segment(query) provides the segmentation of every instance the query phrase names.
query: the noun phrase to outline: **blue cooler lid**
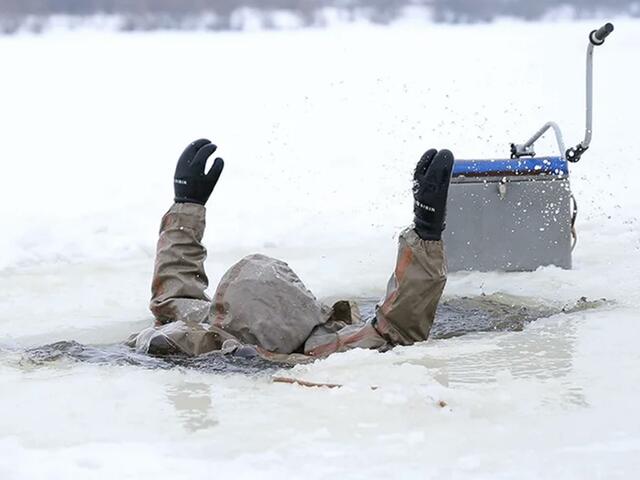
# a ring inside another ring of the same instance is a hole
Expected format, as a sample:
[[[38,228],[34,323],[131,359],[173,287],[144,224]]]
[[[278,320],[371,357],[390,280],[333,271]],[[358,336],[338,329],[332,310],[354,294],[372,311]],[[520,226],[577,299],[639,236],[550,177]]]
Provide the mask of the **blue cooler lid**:
[[[523,176],[539,175],[560,176],[568,176],[569,173],[567,161],[560,157],[541,157],[537,158],[502,159],[498,160],[489,159],[477,160],[456,160],[454,166],[453,177],[464,177]]]

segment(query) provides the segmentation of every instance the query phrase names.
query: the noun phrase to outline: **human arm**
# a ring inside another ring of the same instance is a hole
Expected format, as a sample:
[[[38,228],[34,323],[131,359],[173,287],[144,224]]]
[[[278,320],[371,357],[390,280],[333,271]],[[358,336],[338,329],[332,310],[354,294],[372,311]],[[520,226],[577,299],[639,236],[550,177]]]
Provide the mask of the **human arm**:
[[[444,226],[447,196],[453,165],[453,155],[447,150],[428,150],[418,162],[414,175],[414,226],[400,233],[398,254],[394,271],[388,283],[385,296],[376,309],[376,314],[372,322],[349,325],[337,331],[330,331],[324,326],[319,326],[305,344],[305,354],[316,356],[322,356],[352,348],[369,348],[384,349],[396,345],[409,345],[427,339],[434,321],[436,310],[446,282],[446,258],[441,236]]]
[[[200,322],[206,319],[211,301],[205,293],[209,283],[204,269],[204,263],[207,253],[202,241],[205,228],[205,205],[223,170],[224,164],[222,159],[216,159],[209,172],[205,174],[205,166],[207,159],[216,151],[216,146],[203,139],[191,143],[185,150],[179,159],[174,178],[175,202],[162,219],[157,249],[152,285],[152,298],[149,306],[159,325],[179,320]]]
[[[389,281],[384,299],[377,307],[374,325],[379,334],[393,345],[409,345],[427,339],[434,321],[436,310],[446,282],[446,258],[442,241],[430,241],[421,239],[413,228],[408,228],[400,234],[398,256],[395,269]]]
[[[384,299],[377,307],[374,325],[377,331],[391,344],[408,345],[427,339],[434,321],[436,310],[446,283],[446,257],[441,238],[441,234],[445,227],[446,207],[448,192],[454,161],[453,154],[447,150],[428,150],[418,162],[414,175],[414,227],[406,229],[400,236],[396,267],[389,281]]]
[[[204,263],[207,253],[202,243],[205,226],[205,207],[194,203],[174,203],[162,219],[159,238],[157,244],[156,256],[152,284],[152,298],[150,304],[150,309],[159,324],[164,324],[179,320],[203,321],[208,313],[210,300],[205,291],[208,286],[208,281],[204,268]]]

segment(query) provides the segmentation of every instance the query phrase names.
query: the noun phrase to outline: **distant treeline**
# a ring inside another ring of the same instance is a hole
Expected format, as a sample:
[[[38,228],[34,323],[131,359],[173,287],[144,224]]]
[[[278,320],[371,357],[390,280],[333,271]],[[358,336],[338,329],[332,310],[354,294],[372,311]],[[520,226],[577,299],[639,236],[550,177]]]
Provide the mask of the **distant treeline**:
[[[405,12],[407,7],[426,7],[435,21],[455,23],[464,22],[486,22],[502,15],[530,20],[538,19],[561,7],[568,7],[576,17],[590,17],[604,12],[640,16],[640,0],[0,0],[0,32],[9,33],[22,29],[38,31],[46,27],[52,15],[60,15],[80,21],[89,17],[106,16],[120,19],[114,27],[127,30],[182,29],[196,29],[226,30],[243,27],[238,20],[238,13],[249,8],[262,19],[261,25],[266,28],[278,28],[278,23],[273,21],[274,15],[284,13],[299,26],[310,26],[321,25],[326,18],[326,9],[331,8],[341,11],[346,18],[364,18],[377,23],[388,23],[396,19]]]

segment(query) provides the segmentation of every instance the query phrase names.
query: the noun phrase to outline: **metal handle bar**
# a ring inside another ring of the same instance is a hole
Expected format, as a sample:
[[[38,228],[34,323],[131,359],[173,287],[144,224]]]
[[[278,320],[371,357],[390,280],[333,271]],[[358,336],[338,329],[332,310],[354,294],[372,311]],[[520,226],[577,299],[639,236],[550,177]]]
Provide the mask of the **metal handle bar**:
[[[589,38],[591,43],[596,46],[602,45],[607,37],[614,31],[614,27],[612,23],[608,23],[604,25],[604,26],[597,30],[592,31]]]
[[[541,137],[550,129],[554,131],[561,158],[564,158],[565,152],[565,145],[560,127],[554,122],[548,122],[542,127],[528,140],[523,144],[516,145],[514,144],[511,145],[511,158],[519,158],[523,156],[535,156],[534,145],[537,140]]]
[[[589,38],[589,43],[587,51],[586,78],[586,123],[584,140],[575,147],[569,148],[566,152],[566,159],[571,162],[578,162],[581,158],[582,154],[587,151],[590,145],[592,138],[593,108],[593,55],[594,47],[603,44],[605,40],[614,30],[613,24],[607,23],[601,28],[590,33]]]
[[[535,156],[534,143],[549,129],[553,129],[556,135],[556,139],[561,152],[561,157],[571,162],[575,162],[579,161],[583,153],[589,148],[592,138],[593,108],[593,53],[594,47],[602,45],[607,37],[614,31],[614,27],[612,23],[607,23],[599,29],[592,31],[589,35],[589,43],[587,51],[586,74],[586,127],[584,140],[575,147],[570,148],[565,151],[564,143],[560,129],[556,123],[550,121],[546,124],[524,144],[511,144],[511,158],[519,158],[523,156]]]

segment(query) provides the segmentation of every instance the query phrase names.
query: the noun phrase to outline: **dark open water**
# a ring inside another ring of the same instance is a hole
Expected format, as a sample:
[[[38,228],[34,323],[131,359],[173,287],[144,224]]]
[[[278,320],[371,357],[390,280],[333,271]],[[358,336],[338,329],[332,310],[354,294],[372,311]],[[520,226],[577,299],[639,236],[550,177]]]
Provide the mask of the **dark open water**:
[[[441,301],[430,338],[443,339],[479,332],[520,331],[529,323],[544,318],[563,313],[567,314],[587,309],[596,308],[606,302],[605,300],[592,301],[582,298],[574,304],[561,307],[552,307],[538,301],[510,296],[496,295],[474,297],[455,297]],[[271,362],[255,356],[227,355],[215,352],[197,357],[175,356],[155,357],[138,353],[123,344],[101,345],[83,345],[74,341],[63,341],[26,350],[23,354],[22,361],[34,365],[41,365],[59,361],[68,360],[97,364],[137,366],[156,369],[186,368],[215,373],[235,373],[254,374],[278,370],[286,366],[280,363]],[[359,303],[364,318],[370,318],[374,311],[376,302],[372,300],[364,300]]]

